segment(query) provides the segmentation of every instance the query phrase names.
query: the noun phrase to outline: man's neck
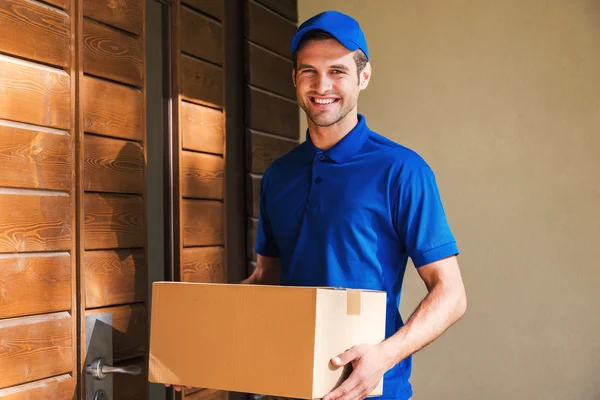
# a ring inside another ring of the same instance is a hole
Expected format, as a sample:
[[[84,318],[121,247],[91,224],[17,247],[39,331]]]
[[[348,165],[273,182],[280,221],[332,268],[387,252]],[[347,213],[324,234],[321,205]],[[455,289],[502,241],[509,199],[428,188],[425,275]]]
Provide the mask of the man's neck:
[[[319,149],[324,151],[328,150],[334,146],[346,136],[358,123],[358,117],[357,112],[351,112],[342,119],[333,125],[325,127],[316,126],[309,118],[308,123],[309,133],[313,145]]]

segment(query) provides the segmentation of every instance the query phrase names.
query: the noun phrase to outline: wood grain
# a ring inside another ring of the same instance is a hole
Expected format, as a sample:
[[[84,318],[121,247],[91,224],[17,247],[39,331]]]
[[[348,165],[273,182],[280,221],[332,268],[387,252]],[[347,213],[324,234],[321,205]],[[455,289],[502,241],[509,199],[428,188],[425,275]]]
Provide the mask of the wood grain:
[[[296,102],[252,87],[247,87],[247,104],[248,126],[249,128],[279,135],[298,140],[299,137],[300,123],[298,106]]]
[[[67,191],[71,190],[71,166],[72,160],[71,137],[65,134],[59,134],[44,132],[29,126],[0,121],[0,171],[0,186],[9,187],[50,189]]]
[[[144,202],[140,197],[134,196],[86,193],[84,197],[85,229],[85,249],[89,250],[94,249],[122,248],[143,247],[146,241],[143,222],[144,214]]]
[[[137,357],[143,357],[148,348],[147,331],[147,310],[142,304],[135,304],[105,308],[100,308],[86,311],[86,315],[94,315],[108,312],[112,313],[113,341],[113,357],[115,362]]]
[[[69,129],[71,125],[71,103],[70,78],[64,71],[34,64],[0,55],[0,118],[56,128]]]
[[[259,3],[267,7],[288,19],[293,22],[298,22],[298,11],[297,0],[255,0]]]
[[[183,197],[188,197],[206,199],[223,199],[224,191],[224,180],[225,160],[220,156],[183,151],[181,154],[181,167],[180,171],[181,177],[181,191]]]
[[[249,40],[277,53],[291,60],[292,56],[290,44],[295,34],[297,28],[296,24],[286,19],[253,1],[248,1],[246,4],[246,36]]]
[[[121,250],[117,251],[85,251],[84,256],[84,279],[86,307],[102,307],[120,304],[139,302],[145,301],[147,297],[147,262],[144,250]]]
[[[0,48],[3,52],[12,54],[29,59],[63,67],[67,67],[69,63],[70,29],[70,17],[63,12],[42,5],[34,2],[23,0],[4,0],[0,9]]]
[[[106,138],[89,135],[85,135],[84,140],[84,189],[89,191],[135,193],[140,194],[144,192],[145,185],[144,176],[144,159],[143,148],[137,143],[116,139]]]
[[[247,174],[247,188],[248,192],[247,203],[247,211],[248,215],[254,218],[258,218],[260,210],[260,192],[261,176],[252,176],[251,174]]]
[[[221,111],[198,105],[186,102],[180,102],[181,116],[182,144],[184,149],[200,151],[218,154],[223,154],[224,150],[224,116]]]
[[[106,24],[122,29],[140,36],[142,32],[143,20],[143,10],[144,4],[143,0],[112,0],[108,1],[88,0],[83,0],[83,15]]]
[[[180,60],[180,65],[181,69],[180,78],[181,95],[183,99],[199,104],[204,104],[215,107],[223,107],[223,69],[182,54]]]
[[[141,141],[143,136],[143,96],[140,90],[90,77],[83,77],[83,96],[84,130],[88,132],[126,139]]]
[[[148,396],[147,392],[148,386],[146,365],[143,359],[138,358],[136,359],[123,361],[115,363],[116,366],[123,366],[138,365],[142,370],[142,374],[134,376],[123,374],[115,374],[113,384],[113,400],[147,400]]]
[[[184,52],[219,65],[223,65],[223,28],[221,24],[212,20],[205,16],[182,6],[181,11],[181,50]]]
[[[247,247],[247,253],[249,260],[256,261],[256,256],[255,247],[258,224],[258,221],[255,219],[249,218],[248,223]]]
[[[249,168],[251,172],[260,174],[264,173],[267,167],[276,159],[282,156],[296,147],[298,143],[253,131],[251,130],[247,130],[247,150],[248,152],[247,159],[250,163]]]
[[[71,330],[72,318],[67,312],[39,316],[0,320],[0,341],[1,345],[0,360],[0,388],[16,385],[41,379],[52,376],[71,372],[72,368],[73,354]]]
[[[24,194],[10,191],[6,193],[0,193],[0,247],[0,253],[9,252],[70,250],[72,244],[72,217],[71,200],[68,196]]]
[[[221,21],[223,20],[224,14],[224,0],[182,0],[182,3],[211,16]]]
[[[0,319],[43,313],[70,310],[71,306],[71,258],[68,252],[61,253],[0,256]]]
[[[224,249],[221,247],[204,247],[202,248],[187,248],[183,249],[182,258],[182,269],[181,273],[182,281],[187,282],[225,283],[227,280],[224,262]]]
[[[252,85],[272,92],[293,100],[297,99],[291,76],[293,65],[292,61],[267,51],[248,42],[247,47],[248,55],[247,74],[248,82]]]
[[[181,224],[183,227],[183,247],[197,246],[223,245],[224,241],[223,232],[223,204],[216,201],[192,200],[182,200],[181,217]]]
[[[141,87],[144,79],[143,41],[138,38],[86,19],[83,21],[83,45],[82,49],[84,72],[97,76]]]
[[[3,389],[0,389],[0,399],[5,400],[34,400],[38,399],[51,400],[62,400],[75,398],[75,384],[71,375],[67,374],[49,378],[34,382],[16,386]]]

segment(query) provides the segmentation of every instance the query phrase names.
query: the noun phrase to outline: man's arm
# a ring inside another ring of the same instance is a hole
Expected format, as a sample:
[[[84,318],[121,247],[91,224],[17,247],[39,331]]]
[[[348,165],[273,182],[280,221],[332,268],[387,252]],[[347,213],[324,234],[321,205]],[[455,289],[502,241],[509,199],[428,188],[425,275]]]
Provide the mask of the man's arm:
[[[280,282],[281,267],[279,258],[267,257],[257,254],[257,264],[255,269],[251,276],[241,282],[243,284],[253,284],[274,285],[278,285]]]
[[[340,399],[344,400],[365,398],[375,387],[385,372],[404,359],[418,351],[436,339],[453,324],[464,315],[467,305],[466,294],[456,256],[452,256],[423,266],[417,269],[429,292],[403,327],[391,337],[376,345],[362,345],[354,347],[331,360],[334,365],[341,366],[352,363],[353,371],[346,381],[339,387],[327,395],[323,400]]]

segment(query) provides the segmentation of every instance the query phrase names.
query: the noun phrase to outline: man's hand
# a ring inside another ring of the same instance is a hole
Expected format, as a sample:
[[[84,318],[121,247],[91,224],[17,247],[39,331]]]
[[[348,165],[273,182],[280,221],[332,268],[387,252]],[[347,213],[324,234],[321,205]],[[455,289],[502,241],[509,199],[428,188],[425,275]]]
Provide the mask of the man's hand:
[[[338,387],[325,396],[322,400],[333,400],[337,399],[344,400],[361,400],[365,398],[375,389],[385,372],[392,367],[389,365],[389,357],[384,351],[383,347],[379,344],[375,345],[363,345],[355,346],[338,356],[331,359],[332,364],[336,366],[341,367],[351,363],[353,368],[352,372],[346,380]]]
[[[173,388],[176,392],[180,392],[182,390],[182,386],[174,385],[173,384]],[[187,389],[191,389],[194,387],[188,386],[186,386]],[[170,387],[172,385],[168,384],[165,384],[166,387]]]

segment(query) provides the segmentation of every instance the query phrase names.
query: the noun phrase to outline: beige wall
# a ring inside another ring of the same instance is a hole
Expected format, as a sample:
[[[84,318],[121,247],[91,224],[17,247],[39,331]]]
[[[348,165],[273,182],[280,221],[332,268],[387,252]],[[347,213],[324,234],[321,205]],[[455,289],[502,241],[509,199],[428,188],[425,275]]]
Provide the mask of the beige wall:
[[[372,129],[419,152],[435,170],[446,209],[461,250],[460,261],[469,296],[468,314],[440,340],[416,355],[413,380],[418,399],[600,399],[600,117],[600,3],[596,0],[525,0],[479,1],[457,0],[299,0],[300,21],[321,10],[334,9],[356,16],[367,35],[374,72],[370,87],[361,96],[359,109]],[[426,291],[413,268],[409,268],[402,307],[403,317],[407,317]]]

